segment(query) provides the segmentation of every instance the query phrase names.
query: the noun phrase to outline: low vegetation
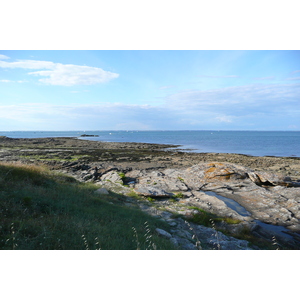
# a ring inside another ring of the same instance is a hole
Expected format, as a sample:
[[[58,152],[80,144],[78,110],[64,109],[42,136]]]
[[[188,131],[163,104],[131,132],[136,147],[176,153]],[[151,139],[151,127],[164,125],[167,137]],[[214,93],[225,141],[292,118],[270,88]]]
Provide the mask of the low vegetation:
[[[228,217],[221,217],[209,212],[195,206],[191,206],[188,208],[197,211],[197,213],[192,214],[188,217],[186,217],[187,220],[196,224],[203,225],[207,227],[211,227],[220,231],[225,234],[242,240],[246,240],[250,242],[250,245],[254,245],[262,249],[268,250],[275,249],[279,249],[277,243],[275,244],[267,240],[257,237],[253,235],[248,227],[244,227],[242,230],[237,233],[232,233],[226,230],[218,225],[223,222],[229,224],[238,224],[242,221],[232,218]],[[280,245],[281,249],[286,249],[281,246]]]
[[[220,217],[212,213],[206,211],[200,208],[195,206],[192,206],[188,208],[191,209],[192,209],[198,212],[199,213],[193,214],[188,218],[188,219],[194,223],[202,225],[209,227],[212,227],[212,221],[216,223],[220,222],[224,222],[228,224],[237,224],[241,222],[239,220],[227,217]]]
[[[71,250],[98,249],[108,250],[113,249],[174,249],[170,241],[158,236],[155,232],[156,227],[169,230],[168,224],[141,211],[136,208],[125,205],[126,196],[119,195],[111,192],[107,195],[95,194],[96,186],[90,183],[80,183],[68,176],[53,173],[44,168],[31,165],[7,164],[1,163],[0,168],[0,212],[1,216],[0,223],[0,249],[10,250],[15,249],[67,249]]]

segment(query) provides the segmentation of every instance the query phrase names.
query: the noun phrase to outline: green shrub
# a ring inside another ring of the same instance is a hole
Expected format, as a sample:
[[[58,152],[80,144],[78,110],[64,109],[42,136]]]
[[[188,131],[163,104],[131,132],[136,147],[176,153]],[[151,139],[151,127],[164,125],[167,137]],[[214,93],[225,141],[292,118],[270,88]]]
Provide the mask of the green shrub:
[[[184,196],[182,192],[180,192],[178,193],[173,195],[173,198],[184,198]]]
[[[118,174],[122,180],[125,180],[126,178],[125,174],[121,172],[122,173],[118,173]]]
[[[156,201],[154,198],[148,197],[147,196],[147,200],[152,203]]]

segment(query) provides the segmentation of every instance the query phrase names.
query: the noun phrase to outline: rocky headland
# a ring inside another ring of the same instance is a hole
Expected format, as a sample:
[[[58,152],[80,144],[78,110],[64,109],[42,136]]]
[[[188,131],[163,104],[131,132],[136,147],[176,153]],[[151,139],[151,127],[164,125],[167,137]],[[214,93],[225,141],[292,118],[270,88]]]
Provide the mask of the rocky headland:
[[[296,157],[257,157],[237,154],[217,153],[196,153],[178,150],[176,146],[139,143],[120,143],[91,141],[86,139],[66,138],[13,139],[0,136],[0,160],[39,164],[45,164],[50,168],[70,175],[81,181],[91,181],[100,186],[97,193],[119,193],[127,196],[124,205],[135,206],[148,213],[164,220],[170,224],[172,229],[168,232],[157,228],[157,233],[172,241],[178,249],[260,249],[252,240],[274,244],[280,249],[300,249],[300,159]]]

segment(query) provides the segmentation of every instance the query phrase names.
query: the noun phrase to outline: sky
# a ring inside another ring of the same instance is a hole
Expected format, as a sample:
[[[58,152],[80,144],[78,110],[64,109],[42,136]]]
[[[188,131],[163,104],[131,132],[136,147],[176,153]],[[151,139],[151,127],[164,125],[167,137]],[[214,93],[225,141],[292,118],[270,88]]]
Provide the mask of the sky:
[[[33,130],[199,130],[300,130],[300,51],[294,50],[106,50],[0,50],[0,131]]]

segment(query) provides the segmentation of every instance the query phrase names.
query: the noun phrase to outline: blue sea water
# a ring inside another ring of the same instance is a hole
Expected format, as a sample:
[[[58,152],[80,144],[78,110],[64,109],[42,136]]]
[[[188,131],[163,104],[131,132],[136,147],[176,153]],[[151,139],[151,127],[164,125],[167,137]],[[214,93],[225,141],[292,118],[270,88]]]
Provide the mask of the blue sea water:
[[[179,149],[187,151],[202,152],[229,153],[236,153],[257,156],[287,156],[300,157],[300,131],[214,131],[201,130],[197,131],[9,131],[11,132],[0,131],[0,136],[5,136],[15,138],[61,137],[79,137],[83,134],[88,134],[99,135],[99,137],[88,137],[84,139],[112,142],[133,142],[152,143],[176,145],[180,145]]]

